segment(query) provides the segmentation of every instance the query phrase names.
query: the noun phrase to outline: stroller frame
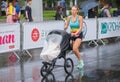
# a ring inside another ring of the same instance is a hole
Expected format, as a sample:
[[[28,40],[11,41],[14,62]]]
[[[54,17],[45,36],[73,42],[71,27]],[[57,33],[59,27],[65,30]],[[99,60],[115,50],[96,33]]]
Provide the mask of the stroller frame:
[[[54,66],[59,67],[64,67],[64,69],[67,74],[71,74],[72,73],[74,68],[74,64],[71,58],[66,58],[66,51],[62,52],[61,52],[59,56],[51,61],[52,62],[46,62],[46,61],[41,63],[43,63],[43,67],[42,65],[41,70],[40,72],[43,77],[45,77],[49,74],[53,72],[51,71],[56,67]],[[56,65],[57,58],[58,59],[59,59],[62,58],[64,59],[64,65],[63,66],[61,65]]]
[[[64,67],[65,72],[70,75],[73,71],[74,65],[74,64],[71,58],[66,58],[66,54],[68,53],[65,53],[69,50],[72,50],[70,46],[71,35],[66,32],[67,31],[61,30],[54,30],[52,31],[47,35],[54,34],[62,35],[63,36],[61,44],[60,43],[61,49],[61,53],[55,58],[50,62],[43,61],[42,64],[44,65],[41,67],[41,71],[40,72],[43,77],[45,77],[49,74],[53,72],[51,71],[56,67],[54,66],[59,67]],[[62,57],[64,60],[64,65],[63,66],[61,65],[56,65],[56,63],[57,59],[61,59]]]

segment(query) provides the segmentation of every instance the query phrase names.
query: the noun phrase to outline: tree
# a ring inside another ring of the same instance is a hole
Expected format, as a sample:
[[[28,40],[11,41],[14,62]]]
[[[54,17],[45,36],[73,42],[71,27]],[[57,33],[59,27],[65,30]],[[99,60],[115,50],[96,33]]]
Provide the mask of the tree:
[[[120,0],[116,0],[117,7],[120,7]]]
[[[26,5],[25,2],[25,0],[18,0],[18,3],[20,7],[24,7],[22,6]]]
[[[43,7],[45,8],[49,8],[53,6],[51,5],[53,5],[55,1],[53,0],[43,0]]]

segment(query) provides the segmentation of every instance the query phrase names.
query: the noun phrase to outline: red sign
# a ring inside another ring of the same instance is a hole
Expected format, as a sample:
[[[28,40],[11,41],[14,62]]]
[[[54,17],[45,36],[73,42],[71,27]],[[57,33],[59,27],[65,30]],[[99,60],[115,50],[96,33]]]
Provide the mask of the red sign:
[[[9,34],[9,35],[0,36],[0,45],[13,43],[15,42],[15,36],[13,34]]]
[[[9,46],[8,45],[9,49],[14,49],[15,48],[15,45],[13,43],[15,43],[15,35],[14,34],[8,34],[8,35],[0,36],[0,45],[9,44]],[[11,44],[12,43],[12,44]]]
[[[34,42],[37,42],[39,40],[40,36],[39,30],[36,28],[35,28],[32,30],[31,37]]]

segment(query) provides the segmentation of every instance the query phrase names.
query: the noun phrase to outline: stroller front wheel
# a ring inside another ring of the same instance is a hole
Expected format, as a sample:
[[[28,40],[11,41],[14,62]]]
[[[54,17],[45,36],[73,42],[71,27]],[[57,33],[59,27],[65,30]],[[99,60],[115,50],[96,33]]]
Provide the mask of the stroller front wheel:
[[[67,58],[66,60],[65,58],[64,67],[65,71],[67,74],[71,74],[73,71],[74,66],[73,62],[71,58]]]
[[[42,82],[56,82],[55,77],[53,73],[48,74],[45,78],[44,76],[41,81]]]
[[[43,64],[43,65],[40,72],[41,72],[41,74],[44,78],[47,74],[51,73],[52,69],[53,71],[54,66],[53,65]]]
[[[43,65],[40,71],[41,74],[44,78],[47,74],[47,68],[49,68],[45,65]]]

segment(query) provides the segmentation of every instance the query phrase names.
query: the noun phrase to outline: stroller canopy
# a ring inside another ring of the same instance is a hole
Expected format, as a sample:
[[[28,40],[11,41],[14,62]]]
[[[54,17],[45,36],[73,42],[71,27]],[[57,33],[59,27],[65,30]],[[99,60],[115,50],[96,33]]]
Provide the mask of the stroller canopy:
[[[70,44],[70,34],[68,33],[64,30],[55,30],[51,31],[48,35],[48,36],[54,34],[61,35],[62,37],[61,43],[60,44],[61,52],[65,51],[69,48]]]

